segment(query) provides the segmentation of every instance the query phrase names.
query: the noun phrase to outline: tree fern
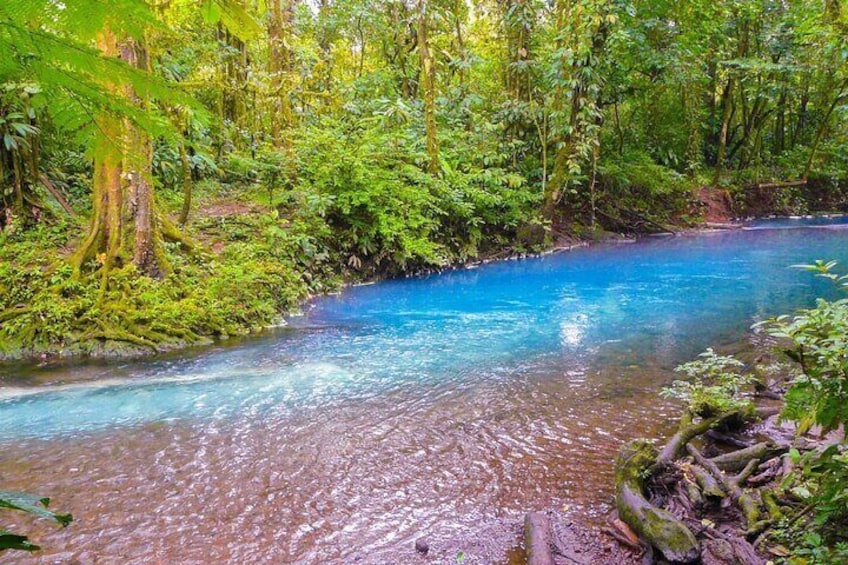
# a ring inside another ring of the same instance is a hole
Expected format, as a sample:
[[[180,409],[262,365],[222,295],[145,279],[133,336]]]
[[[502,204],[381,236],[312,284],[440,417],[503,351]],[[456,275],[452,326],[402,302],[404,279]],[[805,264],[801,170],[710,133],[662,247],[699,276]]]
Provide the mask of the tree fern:
[[[114,87],[129,87],[142,98],[192,107],[199,115],[204,114],[201,105],[174,84],[144,70],[132,67],[119,59],[103,56],[91,46],[91,41],[98,30],[109,29],[128,37],[141,37],[145,31],[161,26],[144,1],[138,0],[77,0],[63,4],[47,0],[6,0],[0,7],[0,51],[9,54],[0,61],[0,83],[31,81],[37,83],[43,91],[41,109],[57,128],[73,134],[87,144],[97,132],[93,119],[97,112],[108,112],[126,119],[155,136],[177,134],[166,117],[153,106],[141,109],[123,96],[114,94]]]

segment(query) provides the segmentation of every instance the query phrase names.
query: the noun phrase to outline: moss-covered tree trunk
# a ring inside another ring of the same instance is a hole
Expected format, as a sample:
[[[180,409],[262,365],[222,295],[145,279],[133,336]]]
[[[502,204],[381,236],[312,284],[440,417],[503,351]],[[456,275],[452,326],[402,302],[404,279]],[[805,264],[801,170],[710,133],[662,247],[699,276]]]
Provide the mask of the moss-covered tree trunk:
[[[143,274],[156,277],[162,276],[169,268],[164,255],[160,225],[165,219],[160,219],[155,206],[151,169],[152,143],[150,136],[128,120],[123,120],[103,111],[97,118],[99,135],[95,148],[93,184],[92,191],[93,203],[89,231],[71,259],[75,272],[79,273],[84,263],[95,257],[102,265],[103,285],[105,292],[110,270],[132,263]],[[148,68],[147,53],[140,43],[130,39],[120,42],[111,31],[107,30],[98,36],[97,46],[105,56],[118,57],[139,68]],[[115,94],[126,96],[140,106],[144,103],[128,87],[121,91],[115,87]]]
[[[435,66],[430,52],[429,33],[429,6],[427,0],[418,0],[418,35],[420,62],[421,91],[424,107],[427,166],[428,172],[435,175],[439,173],[441,168],[439,158],[439,152],[435,102],[436,96]]]
[[[162,247],[162,238],[159,232],[153,191],[152,164],[153,147],[150,135],[127,120],[123,120],[125,153],[123,163],[125,188],[122,215],[131,232],[126,234],[132,241],[132,263],[144,274],[156,277],[161,276],[167,269],[167,264]],[[130,65],[150,72],[150,65],[147,51],[143,44],[134,40],[126,40],[120,44],[121,58]],[[147,103],[138,97],[130,88],[125,88],[126,95],[138,105],[144,107]]]
[[[185,142],[179,143],[179,153],[181,165],[182,179],[183,200],[178,222],[180,226],[184,226],[188,221],[192,203],[192,193],[193,183],[191,165]]]
[[[558,81],[557,98],[561,106],[565,100],[571,100],[568,109],[568,123],[563,134],[559,136],[559,147],[555,155],[552,174],[543,196],[543,217],[552,221],[558,203],[571,184],[576,172],[593,152],[585,149],[594,142],[589,137],[589,130],[593,124],[599,124],[599,114],[592,116],[592,105],[597,107],[600,96],[599,84],[593,82],[592,75],[606,44],[609,31],[609,23],[605,6],[596,14],[586,13],[567,0],[557,1],[558,27],[565,29],[571,28],[571,32],[564,34],[565,40],[561,46],[564,53],[562,68],[567,77]],[[591,28],[589,34],[583,31]]]
[[[713,184],[716,186],[720,185],[724,167],[724,162],[726,158],[730,122],[733,112],[733,94],[735,81],[731,76],[724,91],[721,127],[719,132],[717,153]]]

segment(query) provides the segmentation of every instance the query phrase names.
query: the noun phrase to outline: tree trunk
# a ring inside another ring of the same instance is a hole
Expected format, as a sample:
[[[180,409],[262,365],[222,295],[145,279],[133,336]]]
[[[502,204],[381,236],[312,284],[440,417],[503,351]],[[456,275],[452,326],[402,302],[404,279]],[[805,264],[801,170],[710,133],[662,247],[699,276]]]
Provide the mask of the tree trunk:
[[[179,143],[179,149],[182,171],[183,202],[178,222],[183,227],[187,222],[191,208],[192,194],[192,174],[189,157],[184,142]]]
[[[622,446],[615,461],[615,502],[619,518],[634,530],[639,536],[661,552],[666,559],[675,563],[695,563],[700,555],[700,545],[691,531],[684,523],[669,512],[651,504],[645,497],[645,479],[651,467],[655,465],[656,451],[651,444],[643,440],[634,440]]]
[[[726,157],[729,124],[732,113],[733,103],[733,93],[735,81],[730,77],[724,92],[722,123],[719,135],[717,154],[713,185],[719,186],[722,177],[724,161]]]
[[[294,55],[291,48],[291,41],[294,12],[294,0],[271,0],[270,5],[270,15],[268,27],[268,38],[270,51],[269,62],[269,70],[272,77],[272,96],[274,108],[271,114],[272,137],[274,145],[284,153],[287,162],[286,173],[288,184],[296,182],[296,160],[292,136],[294,124],[294,113],[291,97],[294,86],[293,74],[294,70]]]
[[[428,32],[429,31],[428,12],[429,8],[427,0],[418,0],[418,41],[419,45],[421,84],[424,107],[427,165],[427,170],[430,174],[437,175],[440,171],[439,150],[437,133],[435,101],[436,97],[435,88],[435,67],[430,52]]]
[[[88,234],[71,258],[75,273],[79,273],[85,261],[97,257],[102,266],[101,294],[107,291],[110,270],[132,263],[143,274],[157,278],[167,272],[168,266],[164,254],[153,192],[151,167],[152,143],[150,136],[128,120],[121,120],[103,111],[97,118],[100,133],[95,149],[93,188],[93,210]],[[147,70],[149,66],[146,50],[138,41],[128,39],[120,43],[111,31],[107,30],[98,35],[97,46],[105,56],[119,56],[130,65]],[[123,94],[136,104],[144,105],[130,87],[125,87]]]
[[[323,68],[322,76],[323,100],[327,104],[332,91],[332,38],[330,34],[332,5],[331,0],[320,0],[318,16],[319,20],[322,24],[318,40],[318,44],[321,54],[321,60]]]
[[[505,85],[513,100],[522,101],[529,101],[530,87],[527,64],[531,56],[531,40],[532,28],[530,24],[532,14],[528,13],[532,8],[526,0],[508,0],[504,8],[504,24],[509,61],[505,76]]]
[[[835,110],[846,95],[844,92],[845,88],[848,87],[848,78],[840,84],[837,95],[827,110],[817,131],[803,172],[802,178],[806,180],[812,168],[817,151],[827,129],[831,117]]]
[[[586,145],[589,127],[600,124],[599,117],[588,119],[584,112],[589,105],[596,104],[597,100],[591,94],[592,85],[588,76],[591,70],[598,62],[606,43],[609,30],[609,24],[605,13],[599,14],[600,22],[591,34],[591,39],[588,45],[580,45],[581,38],[579,31],[582,24],[580,18],[585,16],[578,11],[572,12],[570,2],[560,2],[558,18],[561,26],[574,26],[574,44],[562,46],[581,54],[566,66],[570,80],[563,81],[570,84],[570,91],[560,88],[557,96],[560,101],[570,98],[570,105],[568,123],[568,133],[560,138],[561,142],[555,156],[551,178],[543,197],[543,217],[548,220],[553,220],[556,207],[560,200],[571,184],[575,167],[580,166],[579,161],[583,161],[592,155],[589,151],[583,155],[580,147]]]
[[[787,95],[787,89],[784,85],[781,89],[777,104],[774,132],[774,152],[777,154],[781,154],[785,148],[785,133],[786,129],[785,122],[785,118]]]

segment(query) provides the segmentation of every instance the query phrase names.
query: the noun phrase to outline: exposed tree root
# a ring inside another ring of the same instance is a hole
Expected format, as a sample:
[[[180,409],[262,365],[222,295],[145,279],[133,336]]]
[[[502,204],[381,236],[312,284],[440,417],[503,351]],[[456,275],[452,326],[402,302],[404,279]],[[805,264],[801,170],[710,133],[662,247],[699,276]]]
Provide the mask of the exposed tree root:
[[[693,422],[693,416],[687,412],[682,419],[678,430],[661,450],[651,471],[655,473],[674,462],[683,452],[688,442],[702,434],[726,422],[736,419],[751,417],[740,411],[732,411],[702,419],[697,422]]]
[[[154,351],[159,351],[158,345],[154,342],[142,337],[127,332],[113,328],[106,330],[106,329],[89,333],[84,337],[91,340],[98,339],[106,341],[111,341],[124,342],[152,349]]]
[[[714,457],[710,460],[715,464],[717,468],[723,471],[740,471],[753,460],[761,460],[786,450],[779,447],[775,447],[766,442],[762,442],[751,446]]]
[[[616,487],[616,508],[621,519],[643,539],[663,554],[669,561],[681,563],[692,563],[698,560],[701,552],[700,545],[691,530],[671,513],[651,504],[645,497],[645,479],[657,462],[657,454],[655,449],[648,441],[636,440],[623,445],[616,459],[615,469]]]
[[[760,521],[760,509],[759,502],[753,493],[740,487],[759,465],[759,459],[755,458],[750,459],[744,468],[737,476],[726,476],[714,461],[704,457],[691,443],[687,448],[688,452],[692,455],[696,462],[707,470],[730,496],[732,500],[738,504],[742,510],[745,517],[748,534],[758,533],[764,526]]]
[[[781,515],[778,499],[771,491],[743,487],[748,480],[760,485],[775,479],[781,471],[780,460],[776,455],[787,449],[769,442],[753,443],[726,430],[743,426],[757,419],[757,410],[751,409],[717,414],[697,421],[687,412],[682,419],[678,430],[659,451],[645,440],[631,441],[623,446],[616,460],[616,508],[619,518],[644,541],[673,563],[692,563],[700,561],[705,564],[762,563],[754,547],[744,537],[754,538]],[[731,444],[742,448],[711,458],[706,457],[690,442],[709,431],[718,429],[714,437],[731,439]],[[717,530],[711,520],[704,521],[705,511],[727,516],[732,520],[741,515],[744,524],[741,534],[724,527]],[[726,511],[738,506],[738,513]]]

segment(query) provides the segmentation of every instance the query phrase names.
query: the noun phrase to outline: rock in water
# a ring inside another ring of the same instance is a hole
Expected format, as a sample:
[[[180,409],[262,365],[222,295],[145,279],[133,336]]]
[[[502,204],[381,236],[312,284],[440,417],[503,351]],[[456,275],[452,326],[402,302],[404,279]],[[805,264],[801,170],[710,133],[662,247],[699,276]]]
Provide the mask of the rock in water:
[[[426,555],[429,551],[429,545],[426,539],[420,537],[415,543],[415,547],[416,551],[422,554]]]

